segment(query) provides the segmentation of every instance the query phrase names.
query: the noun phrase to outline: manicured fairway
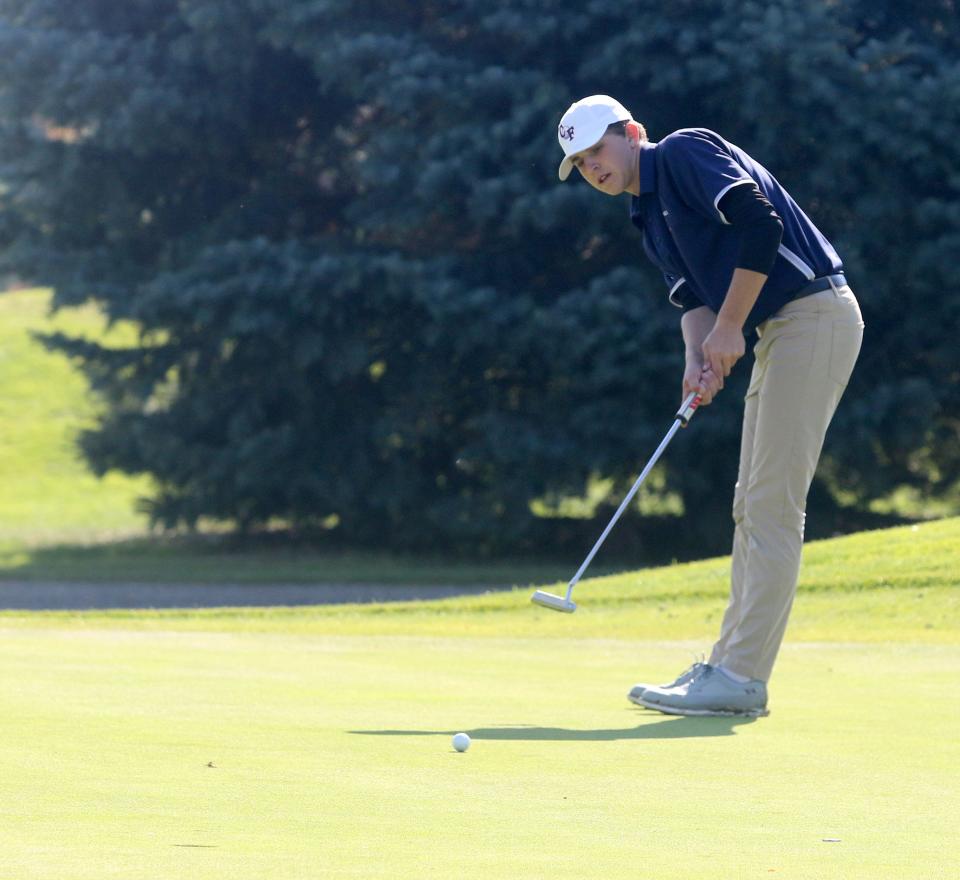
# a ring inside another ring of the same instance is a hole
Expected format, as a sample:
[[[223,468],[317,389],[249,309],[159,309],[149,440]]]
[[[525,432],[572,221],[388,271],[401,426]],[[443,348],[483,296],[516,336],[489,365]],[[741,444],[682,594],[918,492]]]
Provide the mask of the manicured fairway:
[[[338,635],[334,624],[307,634],[213,632],[153,631],[80,617],[69,627],[19,619],[0,637],[0,879],[269,878],[478,878],[817,878],[954,878],[960,874],[956,819],[960,812],[960,648],[956,645],[791,643],[785,648],[772,689],[771,716],[756,721],[669,718],[632,707],[623,696],[640,673],[664,680],[689,662],[696,643],[577,638],[575,625],[565,637]],[[453,752],[449,737],[458,730],[470,732],[474,744],[465,755]],[[523,616],[552,613],[522,608]]]

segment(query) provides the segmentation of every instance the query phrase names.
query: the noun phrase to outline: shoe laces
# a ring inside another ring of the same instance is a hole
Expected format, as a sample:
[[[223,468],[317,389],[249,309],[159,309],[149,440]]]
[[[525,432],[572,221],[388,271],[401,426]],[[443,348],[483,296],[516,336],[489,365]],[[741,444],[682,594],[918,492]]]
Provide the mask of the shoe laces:
[[[698,655],[693,653],[694,662],[691,665],[685,672],[693,673],[697,676],[703,674],[708,670],[712,668],[705,660],[705,654],[702,653]]]

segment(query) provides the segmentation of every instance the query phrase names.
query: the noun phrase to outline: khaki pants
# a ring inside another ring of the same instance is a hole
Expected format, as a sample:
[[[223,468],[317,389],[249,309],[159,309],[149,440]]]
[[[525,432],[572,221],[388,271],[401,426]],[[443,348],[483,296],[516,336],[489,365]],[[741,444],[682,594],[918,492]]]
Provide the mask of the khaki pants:
[[[732,558],[731,597],[710,662],[751,678],[768,681],[781,644],[796,591],[804,529],[806,499],[829,424],[859,354],[864,326],[857,300],[849,287],[839,287],[790,302],[758,328],[760,338],[755,347],[755,363],[745,403],[740,462],[733,507],[735,527]]]

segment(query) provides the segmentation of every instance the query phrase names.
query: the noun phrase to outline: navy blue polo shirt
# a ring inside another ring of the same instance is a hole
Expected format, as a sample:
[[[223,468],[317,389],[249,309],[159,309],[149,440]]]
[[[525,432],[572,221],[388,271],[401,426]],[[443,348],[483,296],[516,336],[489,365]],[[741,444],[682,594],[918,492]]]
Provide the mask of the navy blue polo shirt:
[[[843,271],[837,252],[787,192],[767,170],[740,149],[708,129],[682,129],[655,143],[643,143],[640,154],[640,196],[631,199],[631,220],[642,232],[645,252],[664,274],[672,304],[682,307],[706,306],[718,313],[725,298],[739,254],[740,236],[717,205],[731,187],[754,184],[773,206],[785,227],[776,260],[744,327],[747,333],[793,299],[797,291],[811,280]]]

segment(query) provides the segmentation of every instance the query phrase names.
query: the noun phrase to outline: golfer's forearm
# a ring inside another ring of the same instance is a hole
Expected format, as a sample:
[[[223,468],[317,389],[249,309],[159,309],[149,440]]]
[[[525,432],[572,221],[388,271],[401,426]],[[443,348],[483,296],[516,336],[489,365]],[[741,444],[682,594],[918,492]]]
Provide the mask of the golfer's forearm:
[[[734,272],[725,300],[717,316],[717,324],[729,324],[741,331],[753,307],[768,276],[748,269],[738,268]]]
[[[702,365],[703,361],[702,343],[713,328],[715,324],[717,316],[710,308],[703,306],[684,313],[681,320],[681,328],[685,346],[685,356],[687,361]]]

